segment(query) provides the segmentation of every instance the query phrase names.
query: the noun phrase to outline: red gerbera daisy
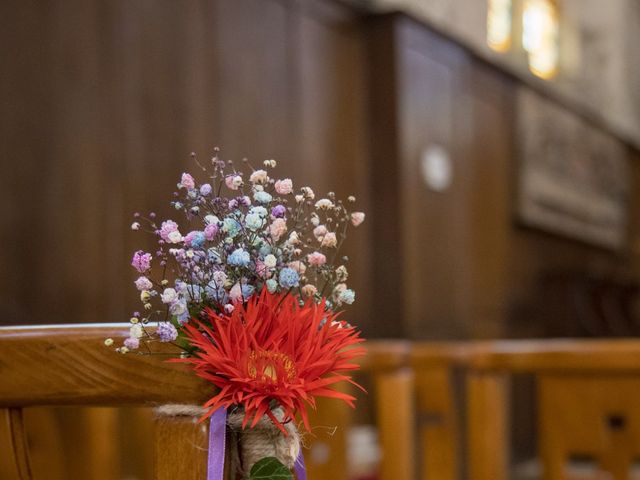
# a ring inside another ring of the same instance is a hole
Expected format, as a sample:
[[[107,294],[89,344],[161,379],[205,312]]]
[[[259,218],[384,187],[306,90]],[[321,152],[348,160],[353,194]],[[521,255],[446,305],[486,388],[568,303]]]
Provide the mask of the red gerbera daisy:
[[[282,425],[272,413],[273,401],[285,411],[282,423],[290,421],[298,411],[306,428],[310,429],[305,406],[315,407],[315,396],[339,398],[352,406],[356,397],[332,389],[337,382],[348,381],[355,384],[346,373],[360,368],[351,360],[364,354],[364,348],[346,348],[363,341],[356,330],[344,322],[336,321],[337,314],[325,311],[325,304],[308,301],[301,307],[295,295],[271,294],[264,288],[262,294],[251,298],[246,304],[238,303],[230,315],[218,314],[211,310],[206,311],[211,327],[194,319],[184,327],[188,341],[199,350],[190,357],[174,360],[192,364],[196,374],[216,385],[221,391],[204,405],[209,409],[203,420],[219,408],[242,404],[245,411],[243,428],[251,421],[252,428],[265,413],[284,432]]]

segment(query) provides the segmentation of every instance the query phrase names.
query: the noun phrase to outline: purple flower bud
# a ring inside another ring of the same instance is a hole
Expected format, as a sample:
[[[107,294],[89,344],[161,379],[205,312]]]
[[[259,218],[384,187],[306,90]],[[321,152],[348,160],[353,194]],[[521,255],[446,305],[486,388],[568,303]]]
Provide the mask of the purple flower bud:
[[[276,206],[272,208],[271,213],[272,216],[276,218],[281,218],[285,216],[286,212],[286,208],[282,205],[276,205]]]

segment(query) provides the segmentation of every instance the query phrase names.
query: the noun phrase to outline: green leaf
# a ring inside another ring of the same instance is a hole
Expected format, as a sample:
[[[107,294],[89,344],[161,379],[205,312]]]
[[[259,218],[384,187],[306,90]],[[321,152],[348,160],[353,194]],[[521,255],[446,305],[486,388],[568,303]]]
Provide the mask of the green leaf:
[[[293,480],[293,476],[289,469],[274,457],[266,457],[255,463],[250,472],[249,479],[247,480]]]

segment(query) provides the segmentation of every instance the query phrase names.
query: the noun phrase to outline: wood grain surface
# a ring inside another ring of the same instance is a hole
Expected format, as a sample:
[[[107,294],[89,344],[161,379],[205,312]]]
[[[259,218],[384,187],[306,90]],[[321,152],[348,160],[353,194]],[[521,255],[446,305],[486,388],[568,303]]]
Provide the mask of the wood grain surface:
[[[56,405],[108,405],[180,403],[202,403],[215,393],[211,386],[194,375],[187,367],[162,361],[169,357],[157,355],[119,354],[103,344],[105,338],[112,337],[117,341],[123,340],[128,334],[128,324],[115,325],[102,325],[0,328],[0,406]]]

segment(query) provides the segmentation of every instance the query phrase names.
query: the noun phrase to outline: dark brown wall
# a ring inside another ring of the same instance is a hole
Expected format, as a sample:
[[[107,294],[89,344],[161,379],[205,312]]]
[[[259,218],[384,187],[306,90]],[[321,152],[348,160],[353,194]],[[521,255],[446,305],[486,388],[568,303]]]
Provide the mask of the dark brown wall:
[[[364,63],[365,54],[359,21],[350,11],[334,2],[281,0],[127,1],[72,0],[61,2],[11,0],[0,3],[2,68],[0,75],[0,120],[1,192],[0,305],[3,323],[125,321],[136,304],[129,258],[133,249],[144,246],[140,236],[129,232],[130,216],[135,210],[169,212],[168,199],[180,173],[190,165],[188,158],[191,151],[208,160],[214,146],[221,146],[224,157],[238,160],[246,156],[257,164],[266,158],[278,159],[281,171],[321,193],[331,189],[341,196],[356,194],[363,210],[370,211],[368,193]],[[349,315],[366,330],[370,317],[369,226],[365,223],[351,240],[346,252],[353,260],[352,277],[359,299]]]
[[[374,307],[379,316],[377,333],[415,338],[488,338],[517,336],[590,335],[580,323],[573,292],[575,283],[593,275],[610,283],[638,277],[639,270],[630,264],[631,251],[610,252],[519,225],[514,208],[517,170],[515,101],[517,89],[526,87],[519,80],[490,65],[446,37],[403,15],[395,14],[370,19],[371,50],[372,160],[375,166],[373,207],[378,214],[374,219],[374,277],[392,280],[374,284]],[[453,183],[442,193],[428,189],[419,170],[422,152],[435,143],[448,151],[453,167]],[[633,220],[638,200],[637,195],[631,201]],[[396,311],[400,321],[384,322],[383,318],[393,318]],[[628,158],[637,178],[638,165]],[[617,330],[618,334],[632,333],[628,330]],[[615,333],[600,329],[601,334]]]
[[[638,222],[633,222],[630,248],[616,254],[519,226],[512,208],[517,164],[515,153],[515,93],[521,82],[485,62],[444,36],[401,14],[367,18],[331,0],[139,0],[42,2],[9,0],[0,3],[0,49],[3,68],[0,74],[0,154],[1,158],[0,301],[3,323],[122,321],[137,304],[128,260],[132,250],[146,246],[141,236],[129,232],[130,215],[137,210],[169,214],[167,199],[180,173],[188,167],[191,150],[206,160],[217,144],[226,158],[277,159],[286,174],[322,193],[332,188],[342,197],[354,192],[369,218],[347,244],[358,301],[348,315],[371,336],[405,336],[415,338],[470,338],[583,334],[567,284],[591,275],[638,277]],[[434,143],[450,152],[454,171],[453,185],[443,193],[427,189],[420,173],[420,153]],[[640,200],[635,188],[631,216],[637,219]],[[635,186],[640,180],[638,161],[633,164]]]

